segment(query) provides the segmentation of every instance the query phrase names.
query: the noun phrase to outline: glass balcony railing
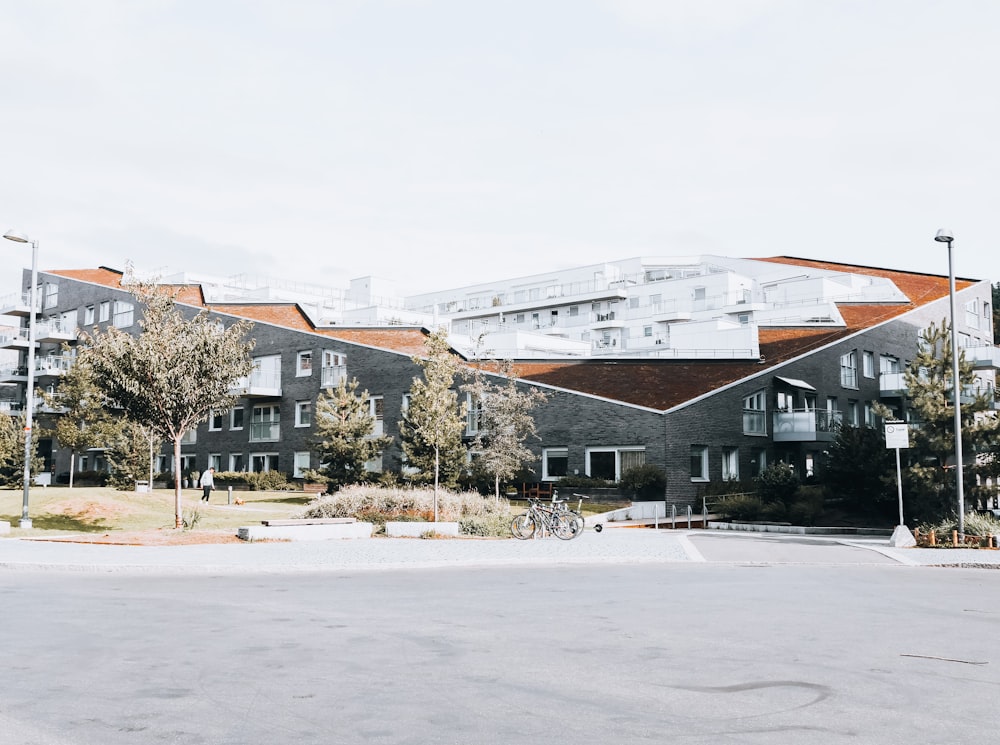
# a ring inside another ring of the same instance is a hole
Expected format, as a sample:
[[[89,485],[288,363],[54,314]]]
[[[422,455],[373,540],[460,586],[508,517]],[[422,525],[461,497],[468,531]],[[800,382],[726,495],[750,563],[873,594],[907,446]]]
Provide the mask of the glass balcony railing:
[[[254,442],[275,441],[280,440],[280,423],[276,422],[253,422],[250,426],[250,441]]]

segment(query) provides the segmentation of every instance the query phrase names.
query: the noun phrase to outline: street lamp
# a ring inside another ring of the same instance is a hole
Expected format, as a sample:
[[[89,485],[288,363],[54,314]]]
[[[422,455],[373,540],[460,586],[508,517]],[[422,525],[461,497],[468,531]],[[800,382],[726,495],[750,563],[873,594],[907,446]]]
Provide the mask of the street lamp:
[[[956,322],[955,278],[952,259],[952,243],[954,239],[951,230],[939,229],[935,237],[935,241],[947,243],[948,249],[949,289],[951,324],[952,368],[953,381],[954,421],[957,495],[958,503],[958,530],[960,538],[964,541],[964,484],[960,398],[959,358],[958,337]]]
[[[23,479],[23,498],[22,515],[19,527],[26,529],[32,528],[32,521],[29,515],[29,490],[31,477],[32,425],[34,402],[34,378],[36,331],[37,259],[39,242],[18,231],[11,229],[4,234],[4,238],[19,243],[30,243],[32,248],[32,261],[29,306],[29,328],[27,370],[24,464]]]

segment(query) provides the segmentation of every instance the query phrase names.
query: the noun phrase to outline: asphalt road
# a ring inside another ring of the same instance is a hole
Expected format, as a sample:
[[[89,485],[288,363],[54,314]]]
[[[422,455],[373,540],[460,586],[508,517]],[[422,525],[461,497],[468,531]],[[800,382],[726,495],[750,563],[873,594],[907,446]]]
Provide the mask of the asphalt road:
[[[0,684],[0,743],[18,745],[358,743],[631,743],[640,742],[802,744],[993,741],[998,731],[1000,584],[996,571],[877,565],[718,564],[688,563],[305,572],[210,575],[25,571],[0,573],[0,596],[6,652]],[[721,550],[705,540],[698,550]]]

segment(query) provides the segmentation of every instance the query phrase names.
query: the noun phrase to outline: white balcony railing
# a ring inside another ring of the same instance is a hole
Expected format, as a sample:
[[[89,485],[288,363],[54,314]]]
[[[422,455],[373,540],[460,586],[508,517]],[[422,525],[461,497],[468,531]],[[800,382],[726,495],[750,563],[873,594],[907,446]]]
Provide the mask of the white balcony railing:
[[[346,380],[347,374],[346,365],[337,365],[333,366],[326,366],[321,368],[321,387],[337,387],[342,381]]]

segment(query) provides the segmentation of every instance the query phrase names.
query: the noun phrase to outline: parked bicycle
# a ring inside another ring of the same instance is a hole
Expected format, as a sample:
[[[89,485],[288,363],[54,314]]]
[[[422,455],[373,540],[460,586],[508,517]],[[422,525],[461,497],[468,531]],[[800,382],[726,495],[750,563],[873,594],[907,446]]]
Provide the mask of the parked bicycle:
[[[574,493],[573,496],[578,498],[578,505],[576,510],[570,508],[568,500],[559,499],[558,490],[554,489],[551,501],[555,510],[567,514],[574,522],[574,527],[578,535],[583,532],[585,525],[585,519],[582,513],[582,501],[590,498],[586,495],[578,494]]]
[[[570,540],[578,536],[582,531],[578,527],[575,519],[566,511],[552,507],[543,506],[538,498],[528,498],[528,509],[525,513],[515,516],[511,523],[511,532],[514,537],[523,540],[534,537],[538,531],[551,533],[561,540]]]

